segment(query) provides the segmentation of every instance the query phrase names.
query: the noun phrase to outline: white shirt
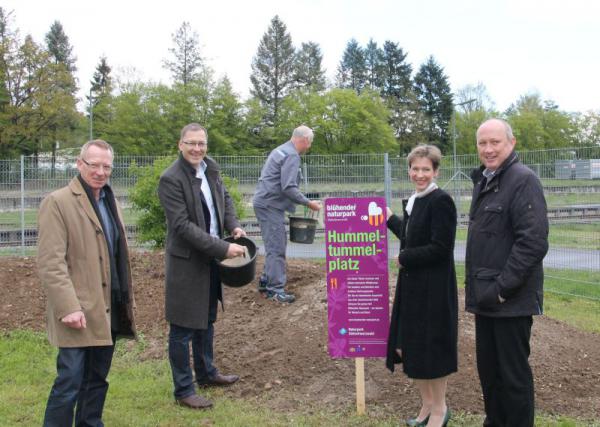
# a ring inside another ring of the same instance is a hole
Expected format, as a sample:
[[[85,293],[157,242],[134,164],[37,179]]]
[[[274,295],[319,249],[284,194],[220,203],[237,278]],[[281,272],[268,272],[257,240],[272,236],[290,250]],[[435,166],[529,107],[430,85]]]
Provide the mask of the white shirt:
[[[216,212],[210,188],[209,183],[206,177],[205,172],[207,165],[204,161],[202,161],[197,171],[196,178],[201,179],[201,189],[209,209],[210,215],[210,233],[212,236],[219,237],[219,234],[217,226],[217,222]]]

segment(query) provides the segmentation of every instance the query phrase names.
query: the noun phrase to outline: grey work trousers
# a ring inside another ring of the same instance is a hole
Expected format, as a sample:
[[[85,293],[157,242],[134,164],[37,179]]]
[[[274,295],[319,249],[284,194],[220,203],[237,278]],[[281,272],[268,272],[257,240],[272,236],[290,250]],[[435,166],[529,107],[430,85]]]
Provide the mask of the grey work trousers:
[[[267,209],[260,207],[254,206],[254,210],[261,229],[261,233],[265,249],[265,260],[264,269],[260,279],[265,284],[268,291],[280,293],[284,291],[285,284],[287,279],[286,274],[286,253],[287,237],[285,225],[285,212],[277,209]]]

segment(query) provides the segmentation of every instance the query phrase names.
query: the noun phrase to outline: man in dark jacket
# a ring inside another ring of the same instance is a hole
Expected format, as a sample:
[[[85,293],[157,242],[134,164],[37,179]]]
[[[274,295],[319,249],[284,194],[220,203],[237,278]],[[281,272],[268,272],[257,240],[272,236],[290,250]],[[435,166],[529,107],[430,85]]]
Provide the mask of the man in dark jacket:
[[[529,362],[532,315],[541,314],[543,305],[543,259],[548,249],[548,225],[546,205],[540,181],[530,169],[520,163],[514,149],[516,142],[509,124],[503,120],[493,119],[483,122],[477,132],[477,147],[482,166],[472,173],[474,187],[470,213],[466,254],[466,310],[475,314],[477,366],[483,393],[486,415],[484,426],[534,426],[534,395],[533,378]]]
[[[217,163],[206,156],[207,148],[207,130],[193,122],[182,129],[179,144],[180,156],[161,176],[158,189],[160,201],[165,211],[167,222],[167,234],[165,260],[166,268],[166,319],[170,323],[169,342],[169,356],[175,388],[174,395],[177,402],[183,406],[198,409],[212,406],[211,402],[196,394],[189,356],[189,344],[191,340],[196,384],[200,386],[232,384],[238,380],[238,375],[221,375],[213,364],[213,324],[216,319],[218,300],[222,300],[222,288],[215,260],[244,255],[244,246],[222,240],[224,230],[229,231],[235,239],[246,235],[236,218],[233,203],[222,181]]]

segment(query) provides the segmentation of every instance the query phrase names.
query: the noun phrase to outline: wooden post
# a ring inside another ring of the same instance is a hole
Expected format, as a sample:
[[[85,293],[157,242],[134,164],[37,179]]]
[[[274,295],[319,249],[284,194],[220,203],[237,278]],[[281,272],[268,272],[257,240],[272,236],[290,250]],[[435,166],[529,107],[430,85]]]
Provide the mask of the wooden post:
[[[365,403],[365,386],[364,363],[364,357],[359,357],[355,358],[356,384],[356,392],[357,414],[360,415],[364,415],[366,406]]]

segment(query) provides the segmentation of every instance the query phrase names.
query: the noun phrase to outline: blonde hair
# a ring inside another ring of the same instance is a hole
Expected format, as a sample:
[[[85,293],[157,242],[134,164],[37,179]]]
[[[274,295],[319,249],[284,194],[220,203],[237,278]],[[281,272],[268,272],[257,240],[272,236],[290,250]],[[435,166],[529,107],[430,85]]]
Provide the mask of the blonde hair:
[[[413,161],[417,158],[425,158],[429,159],[432,163],[434,171],[438,169],[440,165],[442,156],[441,152],[438,147],[433,145],[423,144],[419,144],[411,150],[411,151],[407,156],[408,166],[410,167]]]

